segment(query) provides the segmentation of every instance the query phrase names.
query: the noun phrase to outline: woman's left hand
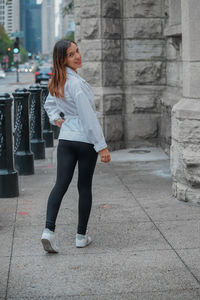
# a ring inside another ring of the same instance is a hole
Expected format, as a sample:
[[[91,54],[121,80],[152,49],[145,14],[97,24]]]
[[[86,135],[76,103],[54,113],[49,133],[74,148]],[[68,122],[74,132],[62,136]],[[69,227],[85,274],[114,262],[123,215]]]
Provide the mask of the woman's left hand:
[[[61,118],[58,119],[54,121],[55,125],[61,128],[63,122],[65,122],[65,120]]]
[[[107,163],[108,162],[112,159],[111,158],[108,148],[106,148],[104,149],[99,151],[101,162]]]

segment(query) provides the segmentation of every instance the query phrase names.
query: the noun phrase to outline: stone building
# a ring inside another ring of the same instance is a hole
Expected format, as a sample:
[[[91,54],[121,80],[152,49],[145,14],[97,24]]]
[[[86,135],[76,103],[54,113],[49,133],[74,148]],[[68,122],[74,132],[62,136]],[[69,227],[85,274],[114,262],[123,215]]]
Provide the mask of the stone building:
[[[75,0],[75,20],[76,26],[75,39],[79,44],[83,57],[84,66],[81,71],[94,88],[96,105],[101,114],[100,120],[110,149],[143,146],[160,146],[170,155],[173,184],[173,193],[179,200],[200,202],[200,142],[200,44],[199,40],[200,34],[200,0],[194,0]]]

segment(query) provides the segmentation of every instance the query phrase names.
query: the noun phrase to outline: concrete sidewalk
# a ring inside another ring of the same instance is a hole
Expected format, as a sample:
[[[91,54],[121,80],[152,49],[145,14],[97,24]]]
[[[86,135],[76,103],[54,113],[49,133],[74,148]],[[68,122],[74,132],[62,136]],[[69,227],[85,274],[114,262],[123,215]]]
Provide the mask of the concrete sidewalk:
[[[60,249],[60,254],[46,254],[43,250],[40,239],[44,224],[47,198],[55,180],[56,168],[55,156],[56,149],[46,149],[46,160],[35,161],[35,175],[29,176],[20,176],[20,194],[19,198],[0,199],[0,300],[7,299],[21,300],[25,299],[44,300],[59,299],[82,300],[132,300],[136,299],[147,300],[177,299],[186,300],[193,300],[200,299],[200,236],[199,231],[200,207],[178,201],[171,196],[171,182],[168,157],[159,148],[141,148],[116,151],[111,153],[112,161],[109,165],[98,162],[93,181],[93,206],[89,226],[89,231],[93,239],[93,244],[83,249],[75,249],[75,236],[77,224],[77,168],[68,191],[63,200],[57,222],[57,232]]]

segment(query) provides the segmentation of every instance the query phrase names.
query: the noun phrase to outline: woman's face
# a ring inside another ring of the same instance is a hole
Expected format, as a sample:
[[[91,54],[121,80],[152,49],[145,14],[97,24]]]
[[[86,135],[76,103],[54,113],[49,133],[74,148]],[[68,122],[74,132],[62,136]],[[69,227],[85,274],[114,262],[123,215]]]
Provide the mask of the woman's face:
[[[66,65],[75,71],[76,71],[77,68],[81,68],[82,67],[81,56],[79,52],[79,50],[76,44],[72,43],[71,43],[70,47],[67,50],[66,61]]]

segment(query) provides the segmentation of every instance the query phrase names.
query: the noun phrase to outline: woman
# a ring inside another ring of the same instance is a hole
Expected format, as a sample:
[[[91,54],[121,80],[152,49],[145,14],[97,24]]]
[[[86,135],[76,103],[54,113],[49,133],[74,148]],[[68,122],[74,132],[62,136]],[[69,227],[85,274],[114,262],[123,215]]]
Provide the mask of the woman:
[[[76,43],[70,40],[65,39],[57,42],[54,47],[53,56],[53,64],[52,77],[49,84],[49,93],[44,106],[51,123],[60,127],[59,141],[57,151],[57,177],[55,185],[50,193],[47,206],[46,223],[46,227],[43,232],[41,240],[45,251],[55,253],[59,252],[55,240],[55,223],[62,199],[67,190],[72,178],[77,161],[78,163],[78,190],[79,194],[78,221],[78,225],[76,237],[76,247],[85,247],[91,243],[91,238],[87,235],[86,231],[92,203],[92,180],[97,158],[99,152],[101,161],[106,163],[110,161],[110,154],[107,147],[102,130],[96,115],[93,92],[89,84],[81,77],[77,73],[77,69],[82,67],[81,56]],[[60,117],[61,112],[64,117]]]

